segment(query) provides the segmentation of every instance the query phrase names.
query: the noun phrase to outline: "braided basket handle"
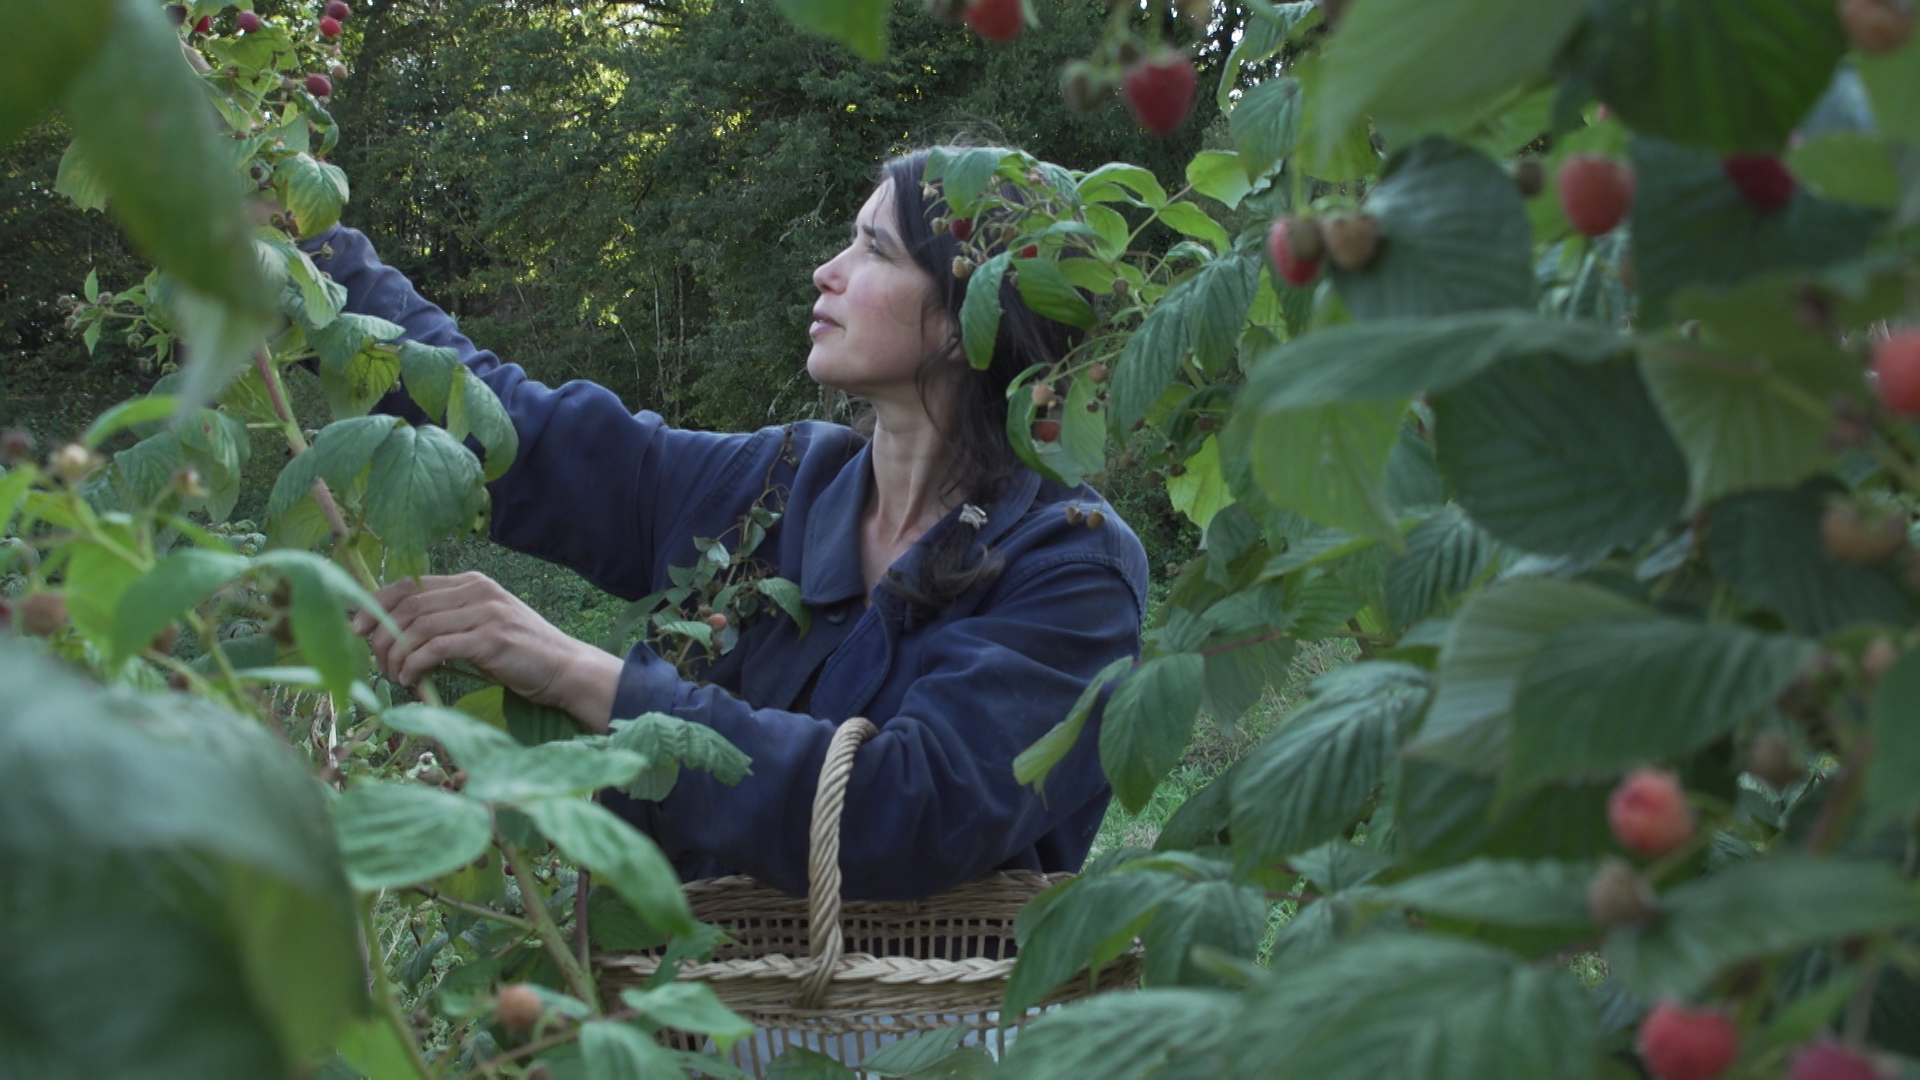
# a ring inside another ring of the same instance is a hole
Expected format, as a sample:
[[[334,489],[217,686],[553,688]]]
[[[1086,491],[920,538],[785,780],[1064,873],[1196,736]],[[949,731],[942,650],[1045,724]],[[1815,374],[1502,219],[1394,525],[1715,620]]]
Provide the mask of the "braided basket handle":
[[[861,743],[877,734],[877,727],[864,717],[853,717],[843,722],[835,732],[822,765],[812,811],[809,866],[809,899],[811,968],[805,977],[797,1004],[802,1008],[818,1008],[824,999],[834,971],[842,955],[840,841],[840,827],[855,754]]]

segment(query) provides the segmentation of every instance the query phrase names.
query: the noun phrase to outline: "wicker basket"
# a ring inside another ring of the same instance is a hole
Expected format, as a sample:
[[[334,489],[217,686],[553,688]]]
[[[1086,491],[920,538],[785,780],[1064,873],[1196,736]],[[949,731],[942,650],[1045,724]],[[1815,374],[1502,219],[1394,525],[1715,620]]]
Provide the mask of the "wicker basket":
[[[991,874],[926,900],[906,902],[843,902],[840,896],[839,827],[856,749],[877,731],[865,718],[852,718],[838,728],[823,764],[812,813],[808,899],[796,898],[740,875],[688,883],[686,890],[695,918],[727,928],[734,941],[718,949],[712,962],[683,966],[679,979],[708,983],[727,1005],[754,1023],[762,1034],[734,1045],[731,1058],[742,1069],[759,1076],[769,1060],[792,1046],[807,1046],[853,1066],[883,1043],[907,1034],[960,1025],[973,1031],[966,1041],[985,1045],[998,1057],[1016,1025],[1001,1026],[998,1008],[1014,963],[1014,920],[1026,902],[1070,875],[1012,871]],[[643,986],[661,963],[657,953],[602,954],[594,958],[603,999],[616,1001],[620,990]],[[1138,982],[1139,958],[1130,953],[1103,967],[1096,984],[1083,974],[1063,984],[1036,1009]]]

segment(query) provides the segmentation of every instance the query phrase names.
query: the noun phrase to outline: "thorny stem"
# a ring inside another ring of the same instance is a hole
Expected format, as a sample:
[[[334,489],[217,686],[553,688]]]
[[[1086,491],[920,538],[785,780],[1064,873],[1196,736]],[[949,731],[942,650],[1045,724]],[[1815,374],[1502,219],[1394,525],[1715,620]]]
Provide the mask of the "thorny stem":
[[[361,926],[365,941],[367,963],[373,982],[374,995],[385,1011],[387,1020],[405,1048],[417,1075],[421,1077],[433,1077],[435,1073],[426,1060],[416,1039],[411,1025],[391,985],[384,960],[379,956],[377,931],[373,919],[373,901],[370,897],[360,905]]]
[[[578,959],[583,969],[590,969],[590,948],[588,898],[591,884],[590,871],[582,865],[577,871],[575,887],[575,943]]]
[[[559,966],[575,996],[600,1011],[596,989],[582,966],[575,957],[566,937],[552,917],[531,865],[520,851],[503,835],[496,840],[511,864],[514,876],[520,887],[523,905],[533,920],[535,930],[543,945]]]

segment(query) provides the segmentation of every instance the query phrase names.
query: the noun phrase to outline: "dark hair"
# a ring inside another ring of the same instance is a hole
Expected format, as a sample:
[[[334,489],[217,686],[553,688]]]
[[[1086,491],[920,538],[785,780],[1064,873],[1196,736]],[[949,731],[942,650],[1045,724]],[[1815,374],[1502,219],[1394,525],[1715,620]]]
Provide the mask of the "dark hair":
[[[952,429],[939,428],[951,455],[941,491],[985,508],[998,499],[1019,462],[1006,434],[1007,392],[1015,377],[1034,364],[1055,362],[1069,352],[1081,335],[1075,328],[1040,316],[1026,306],[1010,274],[1000,284],[1001,318],[990,364],[982,371],[962,362]],[[962,248],[947,228],[936,232],[932,223],[951,214],[937,184],[927,195],[924,176],[931,151],[923,149],[890,161],[881,170],[881,182],[892,182],[893,207],[904,248],[933,282],[931,305],[949,318],[953,335],[920,363],[917,379],[923,399],[932,380],[953,377],[952,351],[960,345],[960,315],[968,283],[954,275],[953,265]],[[930,539],[914,581],[892,570],[883,578],[885,587],[930,616],[944,610],[961,594],[996,577],[1002,567],[999,555],[976,542],[977,527],[958,522]],[[1000,194],[1017,202],[1019,189],[1008,185]]]

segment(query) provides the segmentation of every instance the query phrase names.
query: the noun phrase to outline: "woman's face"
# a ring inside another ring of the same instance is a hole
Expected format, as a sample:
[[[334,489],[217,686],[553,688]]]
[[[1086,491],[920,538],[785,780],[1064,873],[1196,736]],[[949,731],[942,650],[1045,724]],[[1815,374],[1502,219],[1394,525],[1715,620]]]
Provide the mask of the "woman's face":
[[[813,278],[820,295],[814,306],[808,369],[816,381],[879,404],[920,401],[915,378],[919,365],[949,340],[953,321],[931,305],[933,282],[914,262],[902,243],[893,206],[892,182],[878,186],[858,213],[850,244],[814,271]]]

